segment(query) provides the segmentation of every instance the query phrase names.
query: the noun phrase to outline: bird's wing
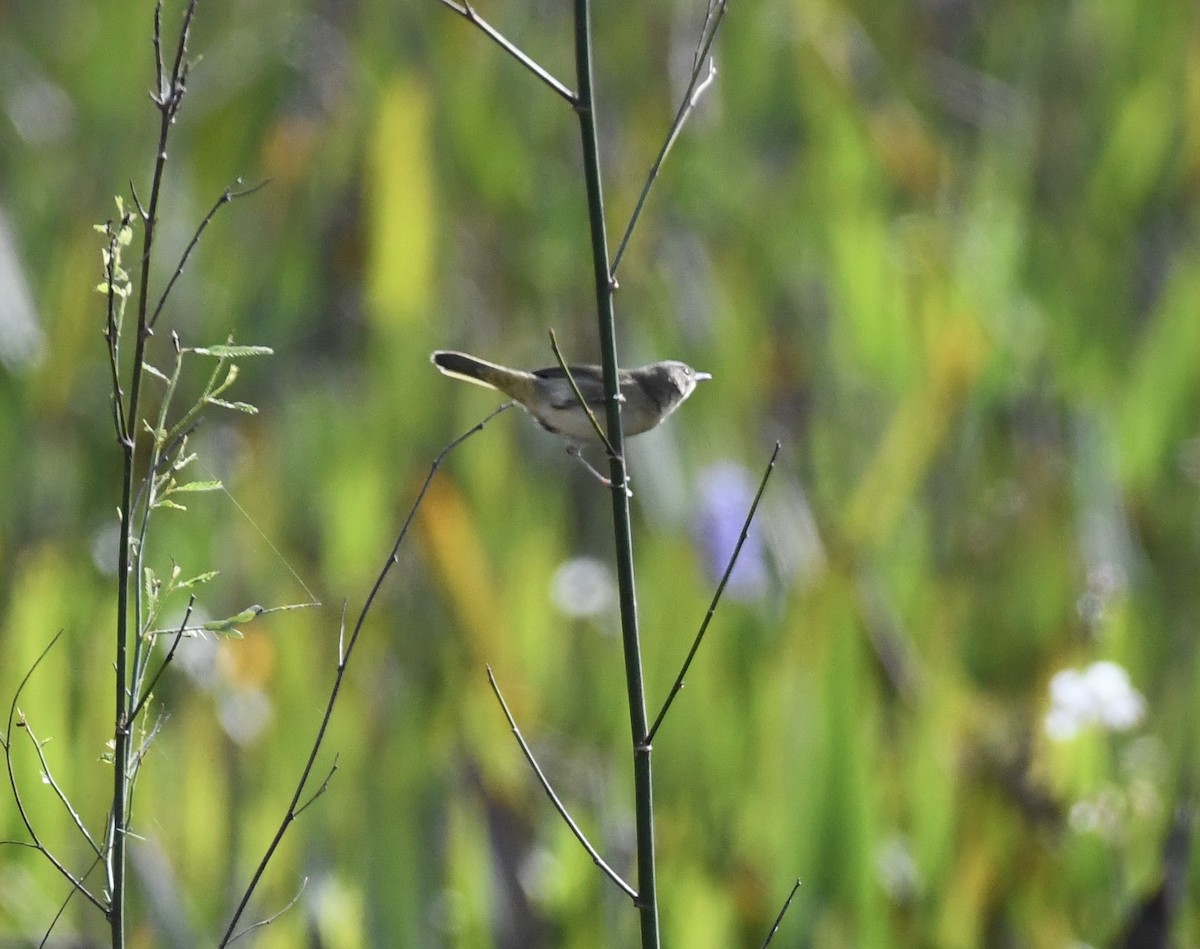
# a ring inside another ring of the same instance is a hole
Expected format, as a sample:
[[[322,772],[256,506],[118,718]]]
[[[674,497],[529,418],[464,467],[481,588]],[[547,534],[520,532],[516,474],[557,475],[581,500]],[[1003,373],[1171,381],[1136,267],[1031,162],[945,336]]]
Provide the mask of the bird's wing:
[[[561,367],[555,366],[534,371],[533,375],[548,384],[549,405],[556,410],[564,410],[578,405],[578,399]],[[594,410],[604,406],[605,400],[602,388],[594,381],[601,371],[597,366],[570,366],[570,371],[587,405]]]

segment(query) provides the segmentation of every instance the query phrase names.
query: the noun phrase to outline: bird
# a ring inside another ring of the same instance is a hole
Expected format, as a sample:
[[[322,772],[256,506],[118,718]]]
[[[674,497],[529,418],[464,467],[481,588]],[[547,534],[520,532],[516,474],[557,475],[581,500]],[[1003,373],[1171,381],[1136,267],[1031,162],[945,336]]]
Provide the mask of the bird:
[[[432,353],[431,361],[445,375],[497,390],[517,402],[546,430],[565,439],[577,448],[596,439],[596,432],[562,368],[557,366],[530,371],[509,368],[462,352],[439,350]],[[622,404],[622,430],[626,436],[638,435],[656,427],[680,406],[694,391],[698,382],[711,379],[710,373],[697,371],[681,361],[665,360],[634,369],[619,370],[618,375]],[[599,420],[603,417],[605,401],[602,370],[598,365],[569,366],[570,374],[588,406]]]
[[[499,391],[520,405],[546,430],[566,440],[568,452],[607,488],[613,483],[592,466],[582,454],[583,445],[597,442],[597,432],[561,365],[530,371],[509,368],[459,351],[439,350],[432,353],[431,361],[443,374]],[[639,435],[659,425],[692,394],[698,382],[711,379],[710,373],[698,371],[681,361],[665,360],[637,368],[618,371],[623,435]],[[602,368],[594,365],[569,366],[570,376],[596,420],[604,416],[605,396]],[[633,496],[626,482],[625,494]]]

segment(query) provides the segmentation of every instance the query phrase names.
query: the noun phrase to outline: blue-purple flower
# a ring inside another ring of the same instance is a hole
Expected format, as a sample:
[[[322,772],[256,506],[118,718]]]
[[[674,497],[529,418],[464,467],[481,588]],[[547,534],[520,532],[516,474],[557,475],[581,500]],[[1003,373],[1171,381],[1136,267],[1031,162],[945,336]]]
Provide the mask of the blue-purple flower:
[[[714,583],[724,574],[737,543],[757,488],[757,482],[746,469],[732,462],[718,462],[705,469],[699,477],[699,509],[697,521],[697,535],[707,572]],[[741,600],[754,600],[765,592],[769,578],[762,530],[757,521],[752,522],[726,588],[726,594]]]

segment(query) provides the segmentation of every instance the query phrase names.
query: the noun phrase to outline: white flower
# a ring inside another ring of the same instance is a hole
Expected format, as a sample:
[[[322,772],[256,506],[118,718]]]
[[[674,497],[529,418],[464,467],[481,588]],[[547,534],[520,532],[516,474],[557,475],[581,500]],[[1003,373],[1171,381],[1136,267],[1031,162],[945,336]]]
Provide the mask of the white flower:
[[[1099,661],[1082,670],[1064,669],[1051,678],[1050,687],[1052,706],[1045,719],[1045,729],[1053,740],[1068,740],[1087,727],[1097,726],[1112,731],[1128,731],[1140,723],[1145,715],[1145,699],[1131,684],[1126,670],[1118,664],[1108,661]]]
[[[596,558],[581,556],[567,561],[558,568],[551,581],[551,598],[562,613],[574,618],[590,618],[604,614],[615,605],[617,598],[614,580],[607,566]]]

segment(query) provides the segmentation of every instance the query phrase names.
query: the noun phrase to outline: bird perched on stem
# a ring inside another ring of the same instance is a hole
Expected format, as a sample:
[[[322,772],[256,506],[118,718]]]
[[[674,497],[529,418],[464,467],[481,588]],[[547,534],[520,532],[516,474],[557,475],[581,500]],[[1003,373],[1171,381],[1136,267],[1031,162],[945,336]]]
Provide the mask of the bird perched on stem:
[[[567,440],[569,452],[583,461],[579,451],[582,445],[597,440],[598,434],[580,400],[580,396],[597,419],[604,419],[605,394],[601,367],[591,365],[569,367],[570,379],[560,366],[528,371],[513,369],[457,351],[435,351],[430,360],[443,374],[497,390],[517,402],[546,430]],[[690,396],[699,382],[711,378],[710,374],[697,371],[683,362],[667,360],[632,369],[622,369],[618,373],[624,435],[633,436],[655,428]],[[578,396],[571,384],[572,378],[579,391]],[[603,481],[608,481],[588,466]]]

